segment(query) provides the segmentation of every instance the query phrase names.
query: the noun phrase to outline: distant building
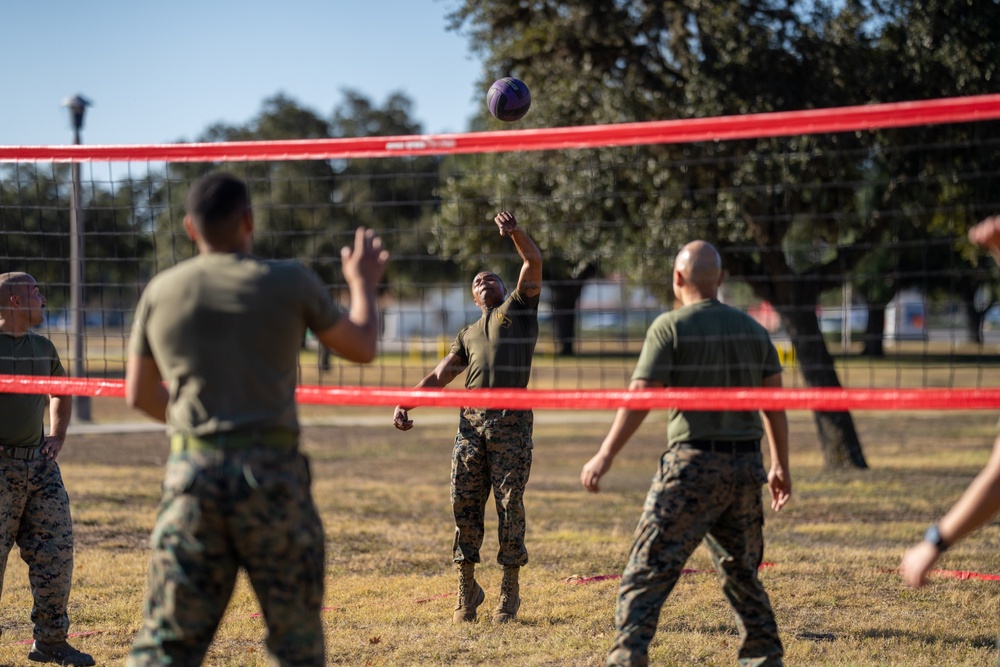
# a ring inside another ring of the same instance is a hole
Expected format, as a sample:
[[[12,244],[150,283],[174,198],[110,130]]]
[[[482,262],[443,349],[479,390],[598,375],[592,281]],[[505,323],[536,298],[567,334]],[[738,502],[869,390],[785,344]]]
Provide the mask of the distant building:
[[[886,340],[913,340],[924,341],[928,340],[927,321],[928,308],[923,294],[916,290],[902,290],[889,303],[886,307],[884,336]]]

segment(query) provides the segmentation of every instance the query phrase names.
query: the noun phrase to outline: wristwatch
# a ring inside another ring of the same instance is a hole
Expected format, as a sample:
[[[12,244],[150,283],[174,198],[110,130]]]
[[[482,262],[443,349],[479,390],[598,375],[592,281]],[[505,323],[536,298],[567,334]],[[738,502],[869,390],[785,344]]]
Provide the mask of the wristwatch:
[[[945,541],[941,535],[937,524],[932,524],[927,530],[924,535],[923,540],[929,543],[935,547],[940,554],[949,548],[950,545]]]

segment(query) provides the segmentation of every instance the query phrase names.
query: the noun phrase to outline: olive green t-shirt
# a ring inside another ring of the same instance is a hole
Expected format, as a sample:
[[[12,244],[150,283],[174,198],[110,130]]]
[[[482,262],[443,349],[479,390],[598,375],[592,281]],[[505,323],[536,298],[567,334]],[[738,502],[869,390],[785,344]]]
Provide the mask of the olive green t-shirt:
[[[650,326],[632,378],[658,381],[669,387],[760,387],[764,378],[780,373],[782,369],[775,349],[766,330],[749,316],[741,311],[711,299],[688,305],[660,315]],[[668,440],[669,444],[693,440],[753,440],[763,437],[763,425],[758,411],[700,411],[669,409]]]
[[[19,337],[0,331],[0,375],[25,375],[49,377],[66,375],[55,346],[45,337],[30,331]],[[41,445],[44,435],[44,416],[47,399],[46,394],[24,394],[0,393],[0,445],[15,447],[32,447]]]
[[[465,387],[470,389],[489,388],[526,388],[529,380],[533,354],[538,334],[537,315],[539,296],[527,297],[516,288],[502,304],[488,311],[476,322],[464,328],[457,334],[450,351],[458,356],[467,368]]]
[[[154,358],[170,392],[166,419],[169,432],[201,436],[232,431],[299,431],[294,396],[297,380],[297,362],[306,327],[318,333],[334,325],[342,313],[315,273],[296,261],[269,261],[228,253],[214,253],[196,256],[156,275],[148,284],[138,303],[130,339],[130,354]]]

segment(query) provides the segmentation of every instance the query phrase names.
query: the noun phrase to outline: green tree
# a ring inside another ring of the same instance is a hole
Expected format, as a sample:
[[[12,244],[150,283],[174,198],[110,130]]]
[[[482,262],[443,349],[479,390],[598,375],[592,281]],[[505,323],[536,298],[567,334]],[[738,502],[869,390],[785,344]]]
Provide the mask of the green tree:
[[[434,158],[397,158],[377,160],[280,160],[225,164],[170,164],[168,172],[160,177],[162,197],[171,202],[161,213],[157,231],[160,268],[192,256],[195,250],[182,231],[183,201],[189,182],[214,169],[229,169],[247,180],[254,205],[256,254],[267,257],[297,258],[318,272],[329,285],[340,283],[340,248],[351,243],[356,226],[363,225],[382,233],[394,254],[393,274],[400,284],[427,277],[427,271],[428,243],[421,243],[418,221],[434,207],[438,165]],[[330,121],[281,93],[264,100],[260,112],[245,125],[215,124],[196,139],[205,142],[287,140],[420,134],[421,127],[412,117],[412,102],[402,94],[393,94],[379,107],[360,94],[347,89],[343,103],[334,110]]]
[[[864,257],[890,234],[901,210],[941,201],[939,191],[950,175],[943,167],[886,149],[912,140],[916,133],[897,131],[751,140],[707,144],[517,156],[516,164],[532,176],[517,181],[520,196],[567,202],[577,193],[576,206],[545,205],[550,236],[542,236],[547,259],[563,246],[583,246],[580,258],[566,266],[599,265],[601,258],[616,257],[615,267],[643,280],[670,281],[664,260],[695,233],[719,244],[728,273],[746,281],[757,296],[773,304],[793,342],[807,384],[824,388],[841,385],[820,330],[815,312],[821,293],[839,286]],[[917,79],[909,69],[898,69],[898,38],[927,3],[906,1],[888,8],[876,1],[698,0],[607,2],[603,1],[508,3],[497,0],[466,0],[451,14],[452,28],[467,31],[471,44],[485,56],[485,71],[515,75],[529,82],[544,82],[544,91],[524,123],[553,126],[712,116],[839,106],[940,96],[939,75]],[[826,464],[830,467],[867,467],[850,413],[816,412],[816,421]],[[928,23],[934,31],[957,19],[978,25],[968,37],[993,41],[975,45],[976,53],[996,54],[994,2],[962,8],[958,1],[937,3]],[[981,83],[996,81],[995,60],[983,60],[971,76]],[[874,169],[880,176],[863,198],[854,184],[868,182]],[[579,165],[589,160],[602,163],[598,178]],[[793,244],[795,231],[809,229],[805,245]],[[927,226],[927,214],[911,213],[911,218]],[[504,162],[495,157],[488,167],[503,170]],[[445,201],[466,185],[455,182]],[[948,43],[961,51],[960,39]]]
[[[0,271],[24,271],[32,274],[43,287],[50,312],[66,309],[69,304],[70,270],[70,211],[72,204],[71,171],[69,165],[45,165],[24,164],[0,170],[0,242],[5,260]],[[122,323],[121,313],[135,305],[141,283],[149,276],[151,245],[148,222],[150,210],[144,194],[148,191],[147,183],[141,180],[115,184],[108,190],[101,181],[82,181],[81,193],[83,231],[82,257],[84,265],[83,283],[85,308],[95,313],[102,313],[109,323]]]
[[[68,166],[20,164],[4,167],[0,172],[0,250],[4,259],[0,272],[23,271],[32,274],[38,283],[45,287],[51,310],[64,308],[68,303],[69,250],[70,170]]]
[[[193,255],[196,251],[185,235],[182,227],[184,200],[189,183],[201,175],[217,169],[229,170],[247,181],[254,206],[255,230],[255,253],[265,257],[297,258],[312,266],[327,282],[334,283],[338,275],[333,266],[339,259],[339,251],[347,226],[333,216],[334,171],[327,160],[303,160],[299,161],[260,161],[218,164],[206,163],[171,163],[160,179],[163,199],[170,203],[163,210],[157,225],[157,260],[161,269]],[[205,142],[304,139],[322,139],[331,137],[329,123],[314,111],[303,107],[283,93],[264,99],[260,113],[244,125],[216,124],[207,128],[197,141]]]
[[[417,295],[423,287],[454,276],[456,266],[446,258],[432,257],[433,242],[426,228],[429,220],[438,208],[439,157],[419,157],[334,160],[334,205],[338,216],[350,221],[351,229],[361,225],[377,230],[394,256],[386,277],[386,285],[392,285],[398,294]],[[334,111],[331,126],[333,137],[404,136],[422,134],[422,126],[413,117],[412,101],[402,93],[391,94],[380,108],[356,91],[344,90],[344,101]]]
[[[909,140],[921,148],[900,149],[886,166],[888,173],[903,174],[912,179],[922,173],[925,185],[924,194],[905,209],[911,227],[901,235],[910,240],[928,239],[932,247],[917,260],[909,250],[898,253],[904,263],[920,262],[927,277],[925,291],[936,290],[959,296],[964,309],[971,339],[982,342],[982,318],[993,299],[977,299],[977,295],[996,294],[997,284],[991,261],[966,241],[967,229],[986,215],[996,213],[995,174],[1000,172],[1000,122],[913,129]],[[1000,60],[996,56],[1000,40],[1000,2],[994,0],[972,3],[961,0],[908,0],[886,4],[887,19],[878,39],[886,71],[898,73],[882,83],[900,100],[987,94],[1000,92]],[[912,204],[924,203],[924,211]]]

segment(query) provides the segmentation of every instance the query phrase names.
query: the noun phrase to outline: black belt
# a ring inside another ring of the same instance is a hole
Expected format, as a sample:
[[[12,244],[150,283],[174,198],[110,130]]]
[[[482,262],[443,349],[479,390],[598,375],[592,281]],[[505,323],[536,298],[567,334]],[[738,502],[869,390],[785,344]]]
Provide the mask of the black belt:
[[[739,440],[735,441],[725,440],[694,440],[677,443],[681,446],[701,451],[718,453],[735,454],[760,453],[760,440]]]
[[[3,450],[0,452],[0,456],[5,456],[16,460],[31,461],[36,458],[40,450],[40,446],[28,447],[21,447],[3,446]]]

